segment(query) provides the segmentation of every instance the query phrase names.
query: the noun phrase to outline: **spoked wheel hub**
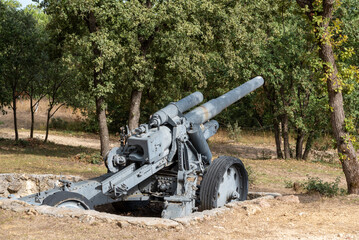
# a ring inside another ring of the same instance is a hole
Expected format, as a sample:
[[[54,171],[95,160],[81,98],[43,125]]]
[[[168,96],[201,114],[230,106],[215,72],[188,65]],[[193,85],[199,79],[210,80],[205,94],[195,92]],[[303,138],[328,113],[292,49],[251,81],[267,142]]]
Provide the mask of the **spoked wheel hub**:
[[[237,199],[240,197],[239,191],[241,187],[241,181],[238,181],[238,179],[241,175],[240,174],[235,166],[230,166],[225,172],[219,185],[217,193],[217,205],[222,206],[232,200]]]

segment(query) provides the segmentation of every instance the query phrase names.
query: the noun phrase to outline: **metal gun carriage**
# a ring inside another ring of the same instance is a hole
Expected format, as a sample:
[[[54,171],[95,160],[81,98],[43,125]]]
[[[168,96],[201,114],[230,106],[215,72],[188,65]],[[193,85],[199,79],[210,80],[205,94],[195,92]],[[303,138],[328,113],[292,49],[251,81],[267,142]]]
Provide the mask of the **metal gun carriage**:
[[[248,175],[243,163],[235,157],[221,156],[212,161],[212,154],[208,145],[207,140],[217,132],[219,125],[217,121],[211,119],[232,104],[262,85],[264,81],[261,77],[257,77],[213,100],[185,113],[203,101],[203,95],[198,91],[176,102],[171,103],[162,109],[154,113],[147,124],[143,124],[133,131],[123,131],[122,136],[121,146],[111,149],[105,160],[108,173],[92,179],[75,183],[73,182],[63,181],[63,186],[31,195],[18,199],[36,205],[48,205],[53,206],[86,209],[92,209],[96,206],[112,203],[116,207],[131,208],[135,206],[150,204],[154,202],[160,203],[162,210],[161,217],[166,218],[175,218],[185,216],[199,209],[204,210],[222,206],[231,201],[238,200],[246,200],[248,191]]]

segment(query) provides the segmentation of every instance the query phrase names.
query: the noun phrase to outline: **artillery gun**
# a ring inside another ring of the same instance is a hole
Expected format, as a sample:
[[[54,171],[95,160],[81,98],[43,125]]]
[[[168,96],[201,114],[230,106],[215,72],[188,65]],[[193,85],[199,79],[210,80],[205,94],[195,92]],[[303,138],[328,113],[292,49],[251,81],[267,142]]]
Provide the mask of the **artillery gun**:
[[[264,81],[261,77],[257,77],[215,99],[213,99],[189,112],[184,113],[203,101],[203,95],[198,91],[176,102],[171,103],[162,109],[153,114],[148,124],[143,124],[133,131],[123,131],[121,145],[110,150],[105,160],[108,173],[92,179],[75,183],[63,180],[63,186],[31,195],[18,199],[36,205],[46,205],[71,208],[92,209],[96,206],[112,203],[116,207],[130,207],[156,202],[162,205],[162,218],[175,218],[188,215],[199,208],[203,210],[220,207],[231,201],[238,200],[246,200],[248,191],[248,174],[241,160],[233,157],[221,156],[212,162],[212,154],[208,145],[207,140],[217,132],[219,125],[217,121],[211,119],[232,104],[262,85]]]

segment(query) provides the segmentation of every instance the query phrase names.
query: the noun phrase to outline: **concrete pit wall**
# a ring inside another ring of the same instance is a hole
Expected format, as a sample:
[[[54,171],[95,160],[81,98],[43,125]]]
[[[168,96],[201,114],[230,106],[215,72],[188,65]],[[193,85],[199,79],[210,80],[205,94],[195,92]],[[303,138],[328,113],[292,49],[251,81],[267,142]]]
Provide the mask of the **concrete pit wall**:
[[[6,173],[4,174],[0,174],[0,197],[7,197],[11,194],[17,197],[21,197],[25,196],[50,189],[55,187],[62,186],[62,183],[58,180],[66,180],[75,182],[83,180],[81,177],[75,176],[68,176],[64,175],[64,176],[48,174],[41,175],[33,174],[20,174]]]
[[[195,212],[185,217],[174,219],[166,219],[151,217],[137,217],[123,216],[91,210],[69,209],[46,206],[34,206],[24,202],[12,199],[0,199],[0,209],[23,213],[30,215],[44,215],[61,218],[65,217],[79,219],[79,221],[92,224],[93,222],[114,223],[121,227],[133,225],[152,228],[181,228],[201,222],[223,214],[227,214],[231,211],[238,208],[245,209],[248,215],[252,215],[260,212],[262,208],[267,208],[272,206],[271,199],[276,199],[282,201],[287,201],[287,197],[292,201],[299,202],[298,196],[282,196],[278,193],[253,192],[248,194],[250,200],[239,202],[231,202],[220,208],[210,210],[206,210],[202,212]],[[11,193],[16,197],[21,197],[49,189],[58,186],[62,186],[59,180],[80,181],[83,179],[76,176],[61,176],[48,174],[44,175],[28,174],[0,174],[0,197],[8,197]]]

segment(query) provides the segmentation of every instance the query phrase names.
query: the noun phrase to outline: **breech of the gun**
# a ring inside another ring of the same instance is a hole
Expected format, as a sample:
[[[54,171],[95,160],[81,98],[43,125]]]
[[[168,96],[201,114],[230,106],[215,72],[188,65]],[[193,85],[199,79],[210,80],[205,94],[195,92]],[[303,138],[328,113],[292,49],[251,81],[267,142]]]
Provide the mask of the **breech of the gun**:
[[[115,195],[115,197],[119,197],[127,194],[127,192],[140,183],[148,178],[152,176],[157,172],[166,166],[167,162],[166,158],[163,158],[151,164],[146,164],[137,169],[136,170],[135,163],[133,163],[120,171],[114,174],[110,177],[101,182],[102,186],[102,192],[105,194],[109,194],[111,193]]]
[[[185,113],[185,118],[189,121],[195,124],[201,124],[207,121],[215,116],[221,112],[226,108],[234,103],[246,95],[263,85],[264,81],[262,77],[258,76],[236,88],[217,98],[213,99],[198,107],[186,114]]]
[[[150,120],[150,125],[156,127],[161,125],[167,122],[169,118],[173,118],[197,105],[203,101],[203,97],[202,93],[198,92],[195,92],[176,102],[170,104],[153,114],[151,119]]]

